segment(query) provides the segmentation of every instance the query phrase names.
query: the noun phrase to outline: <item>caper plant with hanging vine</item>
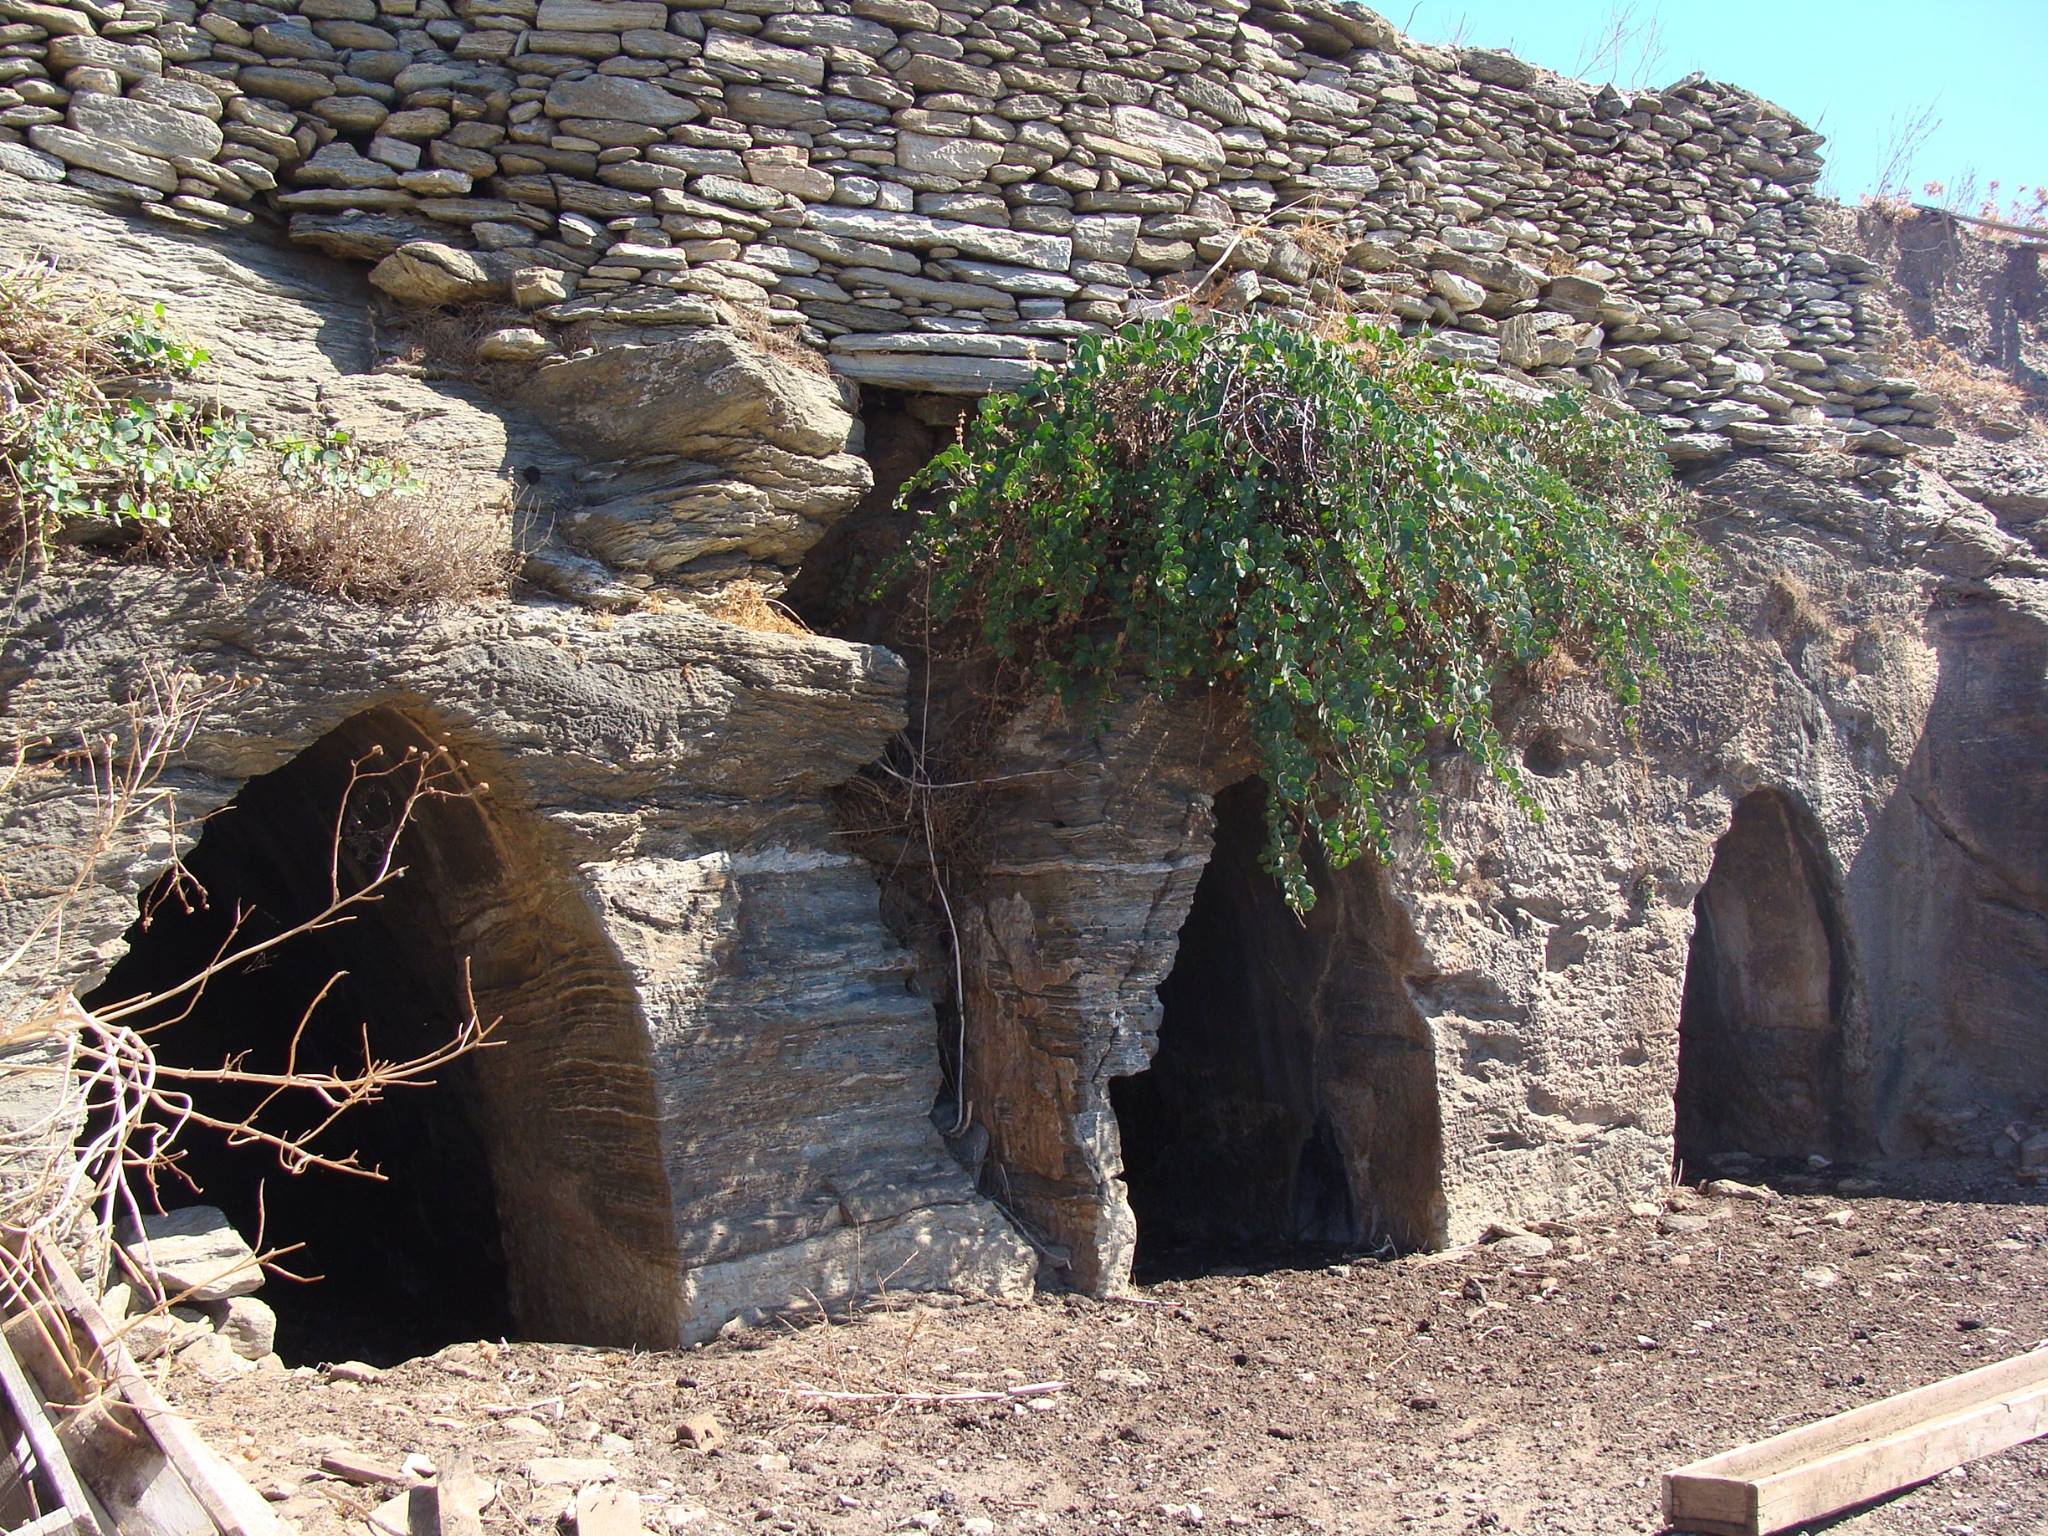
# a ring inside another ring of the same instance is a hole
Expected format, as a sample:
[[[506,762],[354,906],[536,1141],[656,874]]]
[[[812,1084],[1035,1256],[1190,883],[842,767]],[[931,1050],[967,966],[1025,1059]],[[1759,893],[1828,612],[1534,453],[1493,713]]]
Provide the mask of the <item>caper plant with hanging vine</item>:
[[[983,402],[964,432],[905,489],[919,514],[910,552],[927,574],[934,618],[971,623],[997,655],[1030,662],[1042,683],[1083,708],[1104,705],[1118,676],[1134,674],[1164,697],[1192,685],[1241,689],[1268,796],[1267,865],[1300,911],[1315,901],[1300,848],[1313,837],[1333,868],[1387,846],[1395,801],[1412,794],[1425,842],[1444,863],[1425,759],[1437,744],[1460,747],[1534,809],[1491,710],[1502,669],[1564,651],[1595,669],[1625,705],[1655,670],[1657,636],[1687,621],[1702,596],[1699,546],[1686,534],[1655,428],[1571,393],[1508,392],[1388,331],[1355,324],[1326,339],[1272,320],[1203,323],[1184,312],[1081,341],[1069,366]]]

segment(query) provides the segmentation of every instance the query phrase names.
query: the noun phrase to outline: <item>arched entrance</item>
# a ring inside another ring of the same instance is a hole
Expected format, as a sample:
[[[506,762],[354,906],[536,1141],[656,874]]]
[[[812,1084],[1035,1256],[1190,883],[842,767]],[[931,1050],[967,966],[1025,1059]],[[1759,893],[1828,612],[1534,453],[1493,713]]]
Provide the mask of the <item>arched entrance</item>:
[[[1392,1243],[1403,1250],[1432,1246],[1442,1237],[1441,1138],[1434,1065],[1426,1027],[1408,996],[1405,979],[1415,950],[1404,916],[1369,858],[1336,872],[1310,857],[1319,902],[1305,919],[1288,910],[1277,881],[1260,866],[1266,788],[1254,778],[1217,795],[1215,847],[1181,934],[1175,964],[1158,991],[1164,1010],[1157,1054],[1147,1071],[1112,1083],[1129,1199],[1137,1222],[1139,1271],[1185,1273],[1227,1264],[1285,1262]]]
[[[301,1245],[284,1267],[321,1280],[306,1288],[274,1283],[265,1293],[280,1312],[279,1349],[288,1359],[399,1359],[456,1340],[507,1334],[584,1342],[667,1344],[676,1340],[676,1278],[669,1185],[659,1150],[648,1046],[631,989],[575,882],[544,843],[544,826],[468,762],[401,817],[415,775],[406,770],[443,744],[421,712],[385,706],[353,716],[276,771],[253,780],[208,823],[185,863],[204,901],[181,900],[168,874],[148,892],[126,956],[86,1002],[93,1007],[176,985],[220,952],[239,913],[238,948],[307,921],[339,891],[362,889],[399,826],[395,861],[404,875],[339,923],[294,939],[144,1019],[164,1063],[205,1069],[237,1057],[250,1071],[284,1071],[296,1032],[299,1070],[359,1071],[366,1050],[385,1061],[412,1059],[446,1040],[474,1002],[495,1043],[438,1069],[434,1087],[397,1087],[336,1123],[327,1147],[355,1151],[385,1179],[282,1171],[274,1151],[188,1128],[182,1166],[201,1192],[165,1187],[167,1205],[207,1199],[268,1248]],[[254,1109],[263,1089],[205,1082],[192,1088],[196,1108],[235,1120]],[[317,1100],[288,1095],[271,1104],[261,1124],[295,1131],[325,1112]]]
[[[1695,904],[1696,919],[1680,1017],[1676,1155],[1683,1173],[1702,1172],[1717,1157],[1735,1153],[1766,1160],[1841,1155],[1851,1131],[1844,1086],[1843,1017],[1848,968],[1822,833],[1810,812],[1778,789],[1757,789],[1740,800]]]

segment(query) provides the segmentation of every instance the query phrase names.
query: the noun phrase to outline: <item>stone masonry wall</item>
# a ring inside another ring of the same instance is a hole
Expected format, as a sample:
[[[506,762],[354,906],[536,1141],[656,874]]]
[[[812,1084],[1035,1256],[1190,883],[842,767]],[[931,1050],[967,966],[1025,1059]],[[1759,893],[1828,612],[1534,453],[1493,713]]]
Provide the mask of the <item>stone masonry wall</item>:
[[[485,355],[549,369],[563,353],[710,325],[779,328],[824,351],[843,379],[912,390],[969,393],[1015,383],[1081,335],[1193,287],[1222,304],[1301,312],[1333,281],[1357,311],[1432,330],[1442,353],[1543,380],[1577,379],[1656,416],[1680,461],[1828,446],[1892,456],[1935,438],[1933,401],[1873,362],[1884,324],[1868,262],[1822,244],[1815,219],[1820,136],[1757,96],[1698,76],[1634,97],[1560,78],[1499,52],[1425,47],[1364,8],[1318,0],[1026,0],[726,0],[228,0],[0,0],[0,169],[131,198],[172,221],[286,220],[293,239],[379,263],[379,285],[424,302],[503,299],[530,313],[486,337]],[[695,558],[670,552],[664,578]]]

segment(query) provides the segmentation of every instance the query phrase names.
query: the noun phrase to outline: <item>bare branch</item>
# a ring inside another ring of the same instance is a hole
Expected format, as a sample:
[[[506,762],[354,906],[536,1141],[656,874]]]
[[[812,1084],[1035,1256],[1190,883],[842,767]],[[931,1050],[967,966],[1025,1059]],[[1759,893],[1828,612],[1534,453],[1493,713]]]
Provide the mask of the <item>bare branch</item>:
[[[95,1273],[114,1275],[112,1232],[123,1223],[139,1227],[161,1176],[189,1179],[180,1166],[182,1142],[195,1127],[232,1145],[268,1149],[290,1176],[315,1170],[381,1180],[354,1152],[328,1144],[346,1115],[397,1090],[432,1086],[441,1071],[472,1051],[498,1043],[477,1010],[467,960],[463,972],[463,1015],[433,1047],[402,1060],[381,1055],[361,1026],[357,1060],[308,1066],[307,1031],[346,973],[330,973],[293,1026],[277,1070],[253,1070],[242,1052],[211,1066],[169,1066],[160,1061],[150,1038],[190,1017],[211,982],[314,933],[355,921],[407,873],[398,855],[403,837],[427,801],[479,793],[447,748],[410,746],[394,759],[375,747],[353,762],[332,824],[327,900],[320,910],[269,938],[247,939],[247,911],[237,908],[209,958],[173,985],[88,1011],[67,984],[83,966],[69,954],[70,915],[109,865],[169,837],[168,870],[143,899],[144,927],[172,900],[189,912],[203,908],[208,894],[179,860],[176,800],[163,778],[210,710],[244,685],[172,671],[148,673],[130,705],[124,730],[81,736],[77,747],[53,754],[45,741],[20,741],[0,762],[0,806],[66,772],[80,778],[92,811],[52,890],[3,889],[0,896],[40,903],[23,937],[0,960],[0,979],[46,985],[48,1000],[17,1019],[0,1019],[0,1046],[48,1048],[0,1057],[0,1078],[46,1074],[62,1085],[42,1122],[0,1134],[0,1228],[22,1237],[19,1254],[41,1244],[101,1250]],[[195,1101],[195,1093],[226,1084],[257,1091],[253,1110],[220,1112]],[[0,1283],[34,1297],[37,1273],[0,1243]],[[385,786],[393,805],[374,828],[351,821],[368,786]],[[292,1247],[266,1248],[259,1231],[254,1261],[273,1271]],[[176,1304],[144,1264],[138,1277],[160,1308]],[[312,1108],[311,1115],[284,1114],[287,1105]]]

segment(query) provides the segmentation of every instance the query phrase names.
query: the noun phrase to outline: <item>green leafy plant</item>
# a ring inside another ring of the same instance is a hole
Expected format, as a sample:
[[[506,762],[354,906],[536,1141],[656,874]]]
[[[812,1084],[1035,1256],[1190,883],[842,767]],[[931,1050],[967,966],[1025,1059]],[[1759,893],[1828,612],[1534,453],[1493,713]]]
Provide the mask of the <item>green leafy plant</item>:
[[[163,382],[188,377],[209,360],[206,350],[183,341],[168,328],[161,304],[134,314],[117,311],[103,297],[60,280],[47,263],[33,263],[0,275],[0,507],[12,513],[11,526],[0,529],[0,543],[39,548],[66,525],[88,522],[163,526],[176,508],[215,490],[257,447],[254,434],[236,419],[203,415],[184,402],[162,397]]]
[[[7,464],[31,521],[46,530],[85,518],[166,525],[177,505],[216,489],[224,475],[244,462],[256,439],[238,420],[204,421],[182,402],[110,402],[73,394],[49,402],[34,416]]]
[[[1267,863],[1298,910],[1315,901],[1300,849],[1312,837],[1334,867],[1388,846],[1395,799],[1412,793],[1425,840],[1444,862],[1425,765],[1437,745],[1460,747],[1535,809],[1492,711],[1503,672],[1563,652],[1595,668],[1626,705],[1656,668],[1656,637],[1688,619],[1701,596],[1698,547],[1684,531],[1655,429],[1576,394],[1509,393],[1391,333],[1352,323],[1330,340],[1270,320],[1201,324],[1185,313],[1081,341],[1068,368],[1044,373],[1018,393],[986,398],[957,445],[941,453],[905,491],[921,507],[910,554],[927,572],[934,619],[971,624],[996,655],[1028,661],[1043,684],[1079,706],[1102,708],[1119,677],[1134,674],[1161,696],[1204,685],[1240,689],[1269,794]]]
[[[175,378],[190,378],[211,359],[208,350],[185,341],[169,328],[164,306],[158,302],[146,310],[124,316],[112,330],[109,340],[114,355],[138,373]]]
[[[416,493],[422,485],[405,464],[365,450],[344,430],[335,429],[314,440],[293,434],[272,440],[270,447],[278,454],[278,472],[285,481],[298,487],[366,496]]]
[[[207,412],[167,395],[167,384],[192,376],[211,358],[170,329],[162,305],[126,313],[89,288],[64,280],[43,262],[0,273],[0,512],[12,514],[0,528],[0,547],[43,550],[58,533],[101,528],[143,530],[150,549],[241,553],[262,545],[262,568],[282,567],[316,578],[307,549],[349,550],[346,586],[384,590],[368,572],[374,530],[410,526],[417,518],[381,503],[424,489],[405,464],[362,449],[346,431],[265,437],[232,412]],[[281,495],[298,498],[312,517],[348,526],[329,533],[265,504]],[[251,539],[228,539],[231,518],[251,524]],[[413,586],[400,580],[391,589],[409,595]],[[274,553],[281,543],[291,546],[290,560]],[[464,583],[477,560],[464,559]]]

